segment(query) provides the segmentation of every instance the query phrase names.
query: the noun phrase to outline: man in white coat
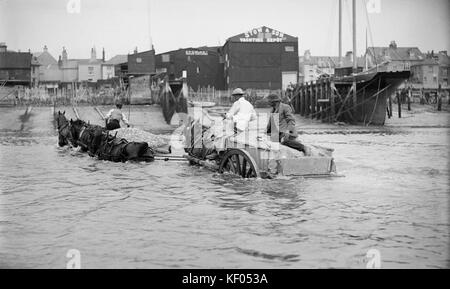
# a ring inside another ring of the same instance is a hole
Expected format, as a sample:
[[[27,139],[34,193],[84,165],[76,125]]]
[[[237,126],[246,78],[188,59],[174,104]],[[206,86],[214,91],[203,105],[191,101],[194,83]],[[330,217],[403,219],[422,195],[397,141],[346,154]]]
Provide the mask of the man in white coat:
[[[256,113],[252,104],[245,99],[243,90],[241,88],[237,88],[233,91],[232,95],[235,101],[230,109],[226,115],[226,119],[233,120],[235,133],[239,133],[245,131],[248,127],[249,122],[256,119]]]

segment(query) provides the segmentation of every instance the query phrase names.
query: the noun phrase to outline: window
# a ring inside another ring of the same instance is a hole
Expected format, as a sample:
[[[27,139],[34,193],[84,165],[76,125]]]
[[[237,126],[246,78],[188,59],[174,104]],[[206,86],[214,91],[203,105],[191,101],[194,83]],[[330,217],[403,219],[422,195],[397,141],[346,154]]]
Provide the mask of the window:
[[[88,68],[88,73],[89,75],[93,75],[94,73],[94,67],[90,66]]]
[[[436,83],[437,83],[437,77],[435,75],[433,78],[433,82]]]
[[[200,69],[197,65],[197,74],[199,74],[200,73]]]
[[[142,58],[138,57],[137,59],[136,57],[136,62],[138,63],[142,63]]]
[[[428,65],[429,73],[433,73],[433,66],[429,66]]]
[[[170,54],[163,54],[162,57],[162,62],[170,62]]]
[[[294,52],[295,50],[293,46],[285,46],[285,51],[288,52]]]

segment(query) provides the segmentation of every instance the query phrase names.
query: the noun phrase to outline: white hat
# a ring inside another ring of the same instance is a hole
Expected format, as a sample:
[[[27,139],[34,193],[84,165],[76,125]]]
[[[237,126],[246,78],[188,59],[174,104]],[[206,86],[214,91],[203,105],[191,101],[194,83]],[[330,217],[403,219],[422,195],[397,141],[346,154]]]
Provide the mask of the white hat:
[[[244,95],[244,92],[241,88],[237,88],[233,90],[232,95]]]

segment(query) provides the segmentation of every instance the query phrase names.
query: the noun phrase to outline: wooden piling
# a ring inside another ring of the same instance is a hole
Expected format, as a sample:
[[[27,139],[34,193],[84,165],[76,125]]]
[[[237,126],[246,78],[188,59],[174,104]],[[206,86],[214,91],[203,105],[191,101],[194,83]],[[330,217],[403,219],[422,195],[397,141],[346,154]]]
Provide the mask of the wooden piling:
[[[299,92],[300,106],[300,112],[301,116],[304,116],[305,114],[305,88],[303,84],[300,88]]]
[[[312,80],[309,87],[310,89],[310,98],[309,102],[310,108],[310,114],[311,118],[314,118],[315,110],[314,104],[315,105],[314,99],[315,93],[314,88],[314,84]]]
[[[388,98],[388,103],[389,113],[388,118],[391,118],[392,116],[392,98],[390,94]]]
[[[306,84],[306,88],[305,105],[305,117],[307,117],[309,116],[311,111],[310,106],[310,97],[311,95],[310,86],[307,82]]]
[[[335,120],[335,102],[336,98],[335,95],[336,93],[334,89],[332,89],[332,85],[334,88],[334,83],[332,83],[331,80],[329,85],[330,89],[329,97],[330,103],[330,122],[332,122],[332,124]]]

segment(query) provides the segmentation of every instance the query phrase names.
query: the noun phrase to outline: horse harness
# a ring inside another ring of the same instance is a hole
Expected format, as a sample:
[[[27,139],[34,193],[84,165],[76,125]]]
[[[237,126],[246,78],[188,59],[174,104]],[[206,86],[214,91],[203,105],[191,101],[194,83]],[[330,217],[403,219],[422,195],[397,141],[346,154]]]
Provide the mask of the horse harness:
[[[88,148],[88,145],[81,141],[82,136],[85,131],[87,127],[84,124],[80,132],[77,140],[77,144],[81,145],[83,147]]]
[[[105,156],[111,159],[115,156],[112,155],[112,151],[114,147],[124,144],[120,149],[118,156],[118,158],[119,156],[121,161],[126,160],[125,150],[129,143],[126,139],[120,139],[120,141],[116,143],[113,142],[117,139],[115,137],[111,140],[109,142],[107,138],[106,142],[103,146],[104,148],[102,153],[102,157]]]

